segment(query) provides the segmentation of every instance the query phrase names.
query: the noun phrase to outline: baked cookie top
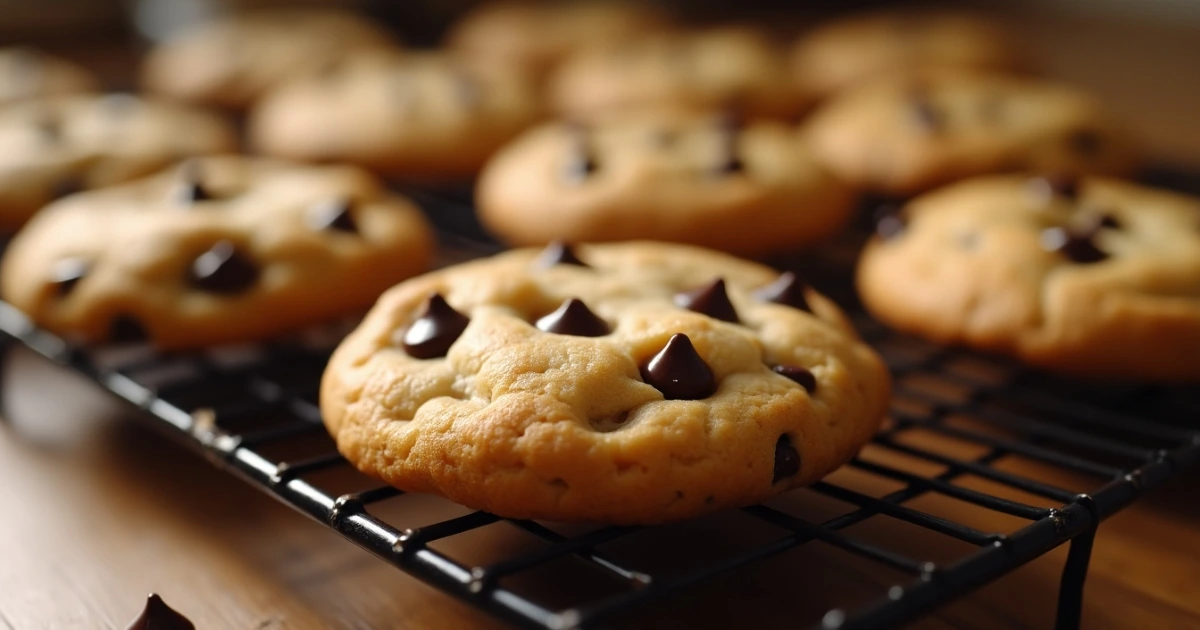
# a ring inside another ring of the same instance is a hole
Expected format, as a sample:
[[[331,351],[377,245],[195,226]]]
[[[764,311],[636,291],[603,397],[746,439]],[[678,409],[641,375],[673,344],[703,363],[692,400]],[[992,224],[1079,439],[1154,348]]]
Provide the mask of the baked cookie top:
[[[763,120],[742,125],[727,115],[665,114],[621,117],[590,125],[565,122],[549,123],[526,133],[496,155],[481,175],[476,193],[480,219],[488,229],[508,243],[525,245],[544,244],[554,240],[593,241],[648,239],[693,243],[729,251],[753,253],[813,242],[841,228],[852,208],[854,193],[814,160],[791,126]]]
[[[252,112],[249,132],[252,144],[265,154],[299,160],[342,161],[359,164],[395,177],[424,181],[470,178],[495,150],[537,119],[540,108],[535,88],[519,73],[492,68],[484,70],[444,55],[432,54],[364,56],[330,73],[297,81],[272,92]]]
[[[447,47],[480,63],[492,63],[509,69],[525,72],[535,79],[543,76],[565,56],[575,50],[619,41],[625,38],[667,28],[670,22],[665,15],[650,6],[634,2],[609,2],[592,0],[580,2],[492,2],[481,5],[454,25],[446,39]]]
[[[178,99],[237,109],[245,108],[270,89],[293,79],[326,70],[362,52],[395,47],[396,41],[380,27],[352,13],[326,9],[298,8],[277,8],[239,13],[192,26],[169,38],[150,51],[142,69],[142,85],[149,91]]]
[[[92,73],[75,63],[33,49],[20,47],[0,47],[0,105],[5,105],[25,99],[90,92],[99,89],[99,80]]]
[[[609,45],[581,50],[566,60],[548,81],[547,94],[551,107],[558,113],[575,118],[587,118],[611,112],[660,106],[671,106],[697,109],[726,108],[748,116],[788,117],[797,115],[806,103],[789,79],[785,55],[765,34],[748,27],[725,27],[705,30],[664,32],[613,42]]]
[[[1143,380],[1200,380],[1200,200],[1112,179],[1088,178],[1082,180],[994,176],[964,181],[917,198],[881,223],[883,234],[867,244],[858,269],[858,286],[866,307],[884,323],[945,343],[959,343],[1016,356],[1035,365],[1080,374]]]
[[[889,376],[878,356],[857,338],[838,307],[792,275],[703,249],[657,243],[631,243],[519,250],[427,274],[398,285],[383,296],[358,329],[336,351],[323,377],[321,399],[323,417],[341,452],[360,469],[408,491],[436,492],[470,507],[509,517],[649,524],[757,502],[791,488],[811,483],[849,460],[877,429],[889,397]]]
[[[857,185],[875,192],[907,196],[965,176],[1026,170],[1064,174],[1126,174],[1138,165],[1135,150],[1119,122],[1095,99],[1071,87],[1044,80],[1003,75],[945,71],[887,78],[858,86],[831,99],[810,118],[806,129],[818,156],[837,174]]]
[[[934,67],[946,67],[985,70],[1008,70],[1020,65],[1016,44],[1003,27],[984,17],[967,13],[915,11],[907,9],[902,12],[886,11],[852,15],[827,22],[801,35],[792,48],[790,61],[793,74],[801,89],[810,94],[825,96],[864,80],[899,72]]]
[[[51,97],[27,100],[0,109],[0,188],[0,229],[12,230],[52,199],[79,190],[114,184],[151,172],[186,156],[236,150],[236,136],[227,122],[212,114],[184,106],[148,100],[125,94]]]
[[[43,327],[88,344],[147,338],[160,348],[173,349],[255,340],[367,307],[385,288],[424,269],[432,250],[432,235],[422,215],[409,201],[388,194],[370,175],[350,167],[309,167],[242,157],[198,158],[147,179],[65,198],[38,214],[11,242],[0,267],[0,294]]]

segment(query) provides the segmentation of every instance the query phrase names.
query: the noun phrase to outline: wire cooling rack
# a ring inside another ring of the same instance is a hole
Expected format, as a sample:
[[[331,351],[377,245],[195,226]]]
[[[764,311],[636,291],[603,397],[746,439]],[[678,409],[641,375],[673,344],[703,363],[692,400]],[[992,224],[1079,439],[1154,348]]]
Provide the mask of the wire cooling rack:
[[[583,527],[499,517],[462,508],[426,523],[404,501],[423,500],[357,474],[337,453],[322,427],[317,402],[319,378],[331,348],[346,329],[335,326],[289,342],[164,357],[139,344],[84,350],[38,329],[14,307],[0,302],[0,333],[50,360],[73,368],[143,411],[151,420],[215,462],[397,567],[500,618],[528,627],[566,629],[655,624],[656,616],[681,605],[720,607],[731,591],[711,589],[711,584],[745,579],[766,568],[799,581],[771,606],[801,605],[810,618],[789,614],[787,625],[831,629],[895,627],[1003,575],[1065,543],[1070,544],[1059,587],[1056,627],[1066,630],[1079,627],[1084,581],[1098,523],[1200,458],[1200,396],[1186,388],[1081,384],[1053,379],[1001,359],[931,345],[890,331],[858,313],[858,328],[889,362],[897,384],[886,427],[858,458],[826,480],[764,504],[675,525],[652,527]],[[443,231],[445,263],[489,253],[464,196],[413,193]],[[817,258],[781,261],[803,269],[815,285],[856,311],[847,276],[855,252],[853,242],[823,250]],[[443,542],[499,527],[514,528],[533,542],[490,550],[484,559],[461,557]],[[852,599],[813,586],[811,561],[847,566],[858,587]],[[949,542],[953,553],[937,552],[913,540]],[[741,611],[737,621],[753,622],[753,613]]]

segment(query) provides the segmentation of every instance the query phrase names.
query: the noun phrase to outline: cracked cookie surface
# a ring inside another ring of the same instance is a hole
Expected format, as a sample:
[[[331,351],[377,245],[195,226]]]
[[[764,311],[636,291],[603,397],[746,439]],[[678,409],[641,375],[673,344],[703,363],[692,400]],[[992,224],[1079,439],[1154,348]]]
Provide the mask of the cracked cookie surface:
[[[863,303],[886,324],[945,343],[956,343],[1013,355],[1035,365],[1078,374],[1138,380],[1200,380],[1200,200],[1112,179],[1097,178],[1073,179],[995,176],[965,181],[921,196],[880,224],[883,233],[866,246],[856,276]]]
[[[517,250],[420,276],[391,289],[335,353],[323,377],[320,406],[341,453],[362,470],[405,490],[437,493],[468,506],[510,517],[651,524],[760,501],[786,490],[811,483],[847,461],[876,431],[888,401],[889,375],[877,355],[859,340],[837,306],[790,275],[722,254],[689,246],[631,243]]]
[[[0,293],[44,328],[86,343],[147,340],[164,349],[194,348],[220,343],[253,341],[364,309],[389,286],[424,270],[432,252],[432,235],[421,213],[408,201],[388,194],[372,176],[351,167],[310,167],[243,157],[198,158],[162,173],[127,184],[73,196],[51,205],[13,239],[0,266]]]

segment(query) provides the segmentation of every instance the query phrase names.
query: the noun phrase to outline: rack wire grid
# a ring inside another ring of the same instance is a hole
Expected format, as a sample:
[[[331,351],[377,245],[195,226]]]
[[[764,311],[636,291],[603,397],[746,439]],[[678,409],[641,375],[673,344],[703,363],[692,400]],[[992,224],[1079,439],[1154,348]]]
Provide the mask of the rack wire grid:
[[[844,604],[831,594],[807,623],[788,616],[788,625],[832,629],[896,627],[999,577],[1067,542],[1070,546],[1059,585],[1056,626],[1061,630],[1079,627],[1085,577],[1098,524],[1200,458],[1200,397],[1187,388],[1079,384],[1055,379],[999,358],[935,346],[889,331],[857,311],[859,332],[883,354],[895,377],[894,399],[886,426],[857,458],[826,480],[773,501],[714,517],[719,522],[655,527],[587,527],[509,519],[463,508],[456,515],[426,523],[414,522],[405,506],[386,506],[412,496],[358,474],[336,451],[322,427],[317,401],[320,374],[344,327],[298,340],[185,355],[159,355],[145,345],[84,349],[37,328],[16,308],[0,302],[0,327],[9,347],[19,344],[75,370],[143,411],[148,418],[216,463],[402,570],[497,617],[526,627],[562,629],[625,626],[702,591],[708,582],[757,570],[763,563],[805,564],[796,551],[822,545],[859,570],[871,593]],[[442,231],[445,262],[491,253],[463,196],[412,192]],[[810,258],[783,262],[803,269],[816,286],[856,311],[848,277],[856,247],[849,241]],[[541,542],[490,551],[490,561],[466,561],[439,547],[439,542],[508,523]],[[901,541],[924,537],[955,540],[955,554],[936,558],[896,547]],[[552,582],[585,584],[581,594],[545,596],[546,580],[522,580],[522,576],[562,562]],[[978,526],[977,511],[1000,517],[1003,528]],[[680,545],[666,561],[655,556],[659,547]],[[921,500],[933,497],[950,500],[952,510]],[[871,521],[883,522],[872,530],[857,527]]]

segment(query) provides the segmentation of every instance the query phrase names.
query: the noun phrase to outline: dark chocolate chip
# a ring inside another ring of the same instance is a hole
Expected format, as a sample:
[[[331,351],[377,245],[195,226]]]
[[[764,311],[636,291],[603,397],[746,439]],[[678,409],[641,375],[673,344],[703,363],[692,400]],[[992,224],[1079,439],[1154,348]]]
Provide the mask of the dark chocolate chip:
[[[562,177],[569,183],[581,183],[598,171],[599,165],[589,146],[587,130],[579,123],[568,123],[566,127],[570,144],[570,152],[563,167]]]
[[[52,188],[50,194],[52,199],[57,199],[76,194],[85,190],[86,186],[83,180],[78,176],[68,176],[56,182]]]
[[[812,311],[805,295],[806,282],[793,272],[785,272],[775,281],[757,290],[754,294],[758,299],[781,304],[809,312]]]
[[[645,382],[656,388],[669,400],[697,400],[709,397],[716,391],[716,383],[712,371],[697,352],[687,336],[681,333],[674,334],[662,349],[641,367],[641,374]]]
[[[90,268],[90,262],[82,258],[65,258],[60,260],[54,265],[51,276],[51,283],[55,285],[59,297],[64,297],[73,291],[76,286],[87,274]]]
[[[792,477],[800,471],[801,460],[799,454],[785,433],[777,440],[774,451],[774,464],[772,484],[777,483],[784,479]]]
[[[921,89],[913,92],[909,100],[909,109],[913,120],[924,133],[937,133],[942,131],[945,125],[944,113],[936,107],[925,90]]]
[[[419,359],[427,359],[445,356],[452,344],[458,339],[469,323],[469,318],[451,307],[440,294],[435,293],[429,297],[417,318],[404,333],[402,343],[405,350],[409,355]]]
[[[1080,182],[1078,177],[1064,174],[1041,176],[1030,179],[1028,183],[1029,190],[1041,201],[1048,203],[1055,197],[1075,201],[1079,196]]]
[[[815,392],[817,385],[816,379],[812,372],[802,367],[790,365],[778,365],[773,368],[773,371],[788,378],[804,387],[810,394]]]
[[[144,326],[133,316],[126,314],[118,314],[109,321],[108,340],[115,343],[138,343],[147,341],[151,338]]]
[[[187,161],[181,167],[179,173],[179,180],[170,193],[172,201],[180,205],[189,206],[195,203],[209,200],[215,198],[202,183],[202,174],[199,164],[194,161]]]
[[[151,594],[148,598],[144,609],[140,615],[128,626],[126,630],[195,630],[193,623],[184,616],[170,607],[156,594]]]
[[[721,135],[721,157],[714,171],[719,175],[725,175],[742,172],[745,167],[739,155],[737,143],[739,133],[742,127],[742,121],[732,112],[727,112],[718,118],[718,128]]]
[[[351,213],[353,203],[350,199],[339,197],[316,204],[310,210],[307,217],[307,223],[310,228],[315,231],[333,230],[353,233],[357,233],[357,225]]]
[[[584,267],[588,267],[588,265],[578,258],[571,245],[563,241],[555,241],[550,243],[536,259],[535,266],[542,268],[548,268],[558,264],[572,265]]]
[[[539,319],[536,323],[536,327],[542,331],[559,334],[589,337],[597,337],[607,335],[611,331],[609,325],[605,321],[590,310],[582,300],[571,298],[563,302],[557,310]]]
[[[1073,262],[1086,264],[1100,262],[1107,258],[1108,254],[1096,246],[1092,239],[1092,234],[1084,234],[1072,231],[1059,227],[1045,229],[1041,235],[1042,246],[1048,251],[1060,253]]]
[[[1071,151],[1080,156],[1089,158],[1098,156],[1102,152],[1105,142],[1102,134],[1094,129],[1080,129],[1074,131],[1067,136],[1066,140],[1067,144]]]
[[[214,293],[227,294],[240,293],[250,288],[257,282],[260,272],[257,264],[249,258],[239,252],[234,244],[226,239],[218,242],[194,260],[189,270],[188,279],[191,285],[199,289]]]
[[[1110,229],[1119,230],[1123,227],[1120,221],[1116,217],[1109,213],[1105,212],[1095,212],[1088,215],[1087,220],[1087,224],[1082,231],[1085,233],[1093,234],[1102,229]]]
[[[707,315],[719,320],[734,323],[739,323],[739,317],[727,294],[725,281],[720,277],[708,284],[694,290],[675,295],[674,302],[679,307]]]

